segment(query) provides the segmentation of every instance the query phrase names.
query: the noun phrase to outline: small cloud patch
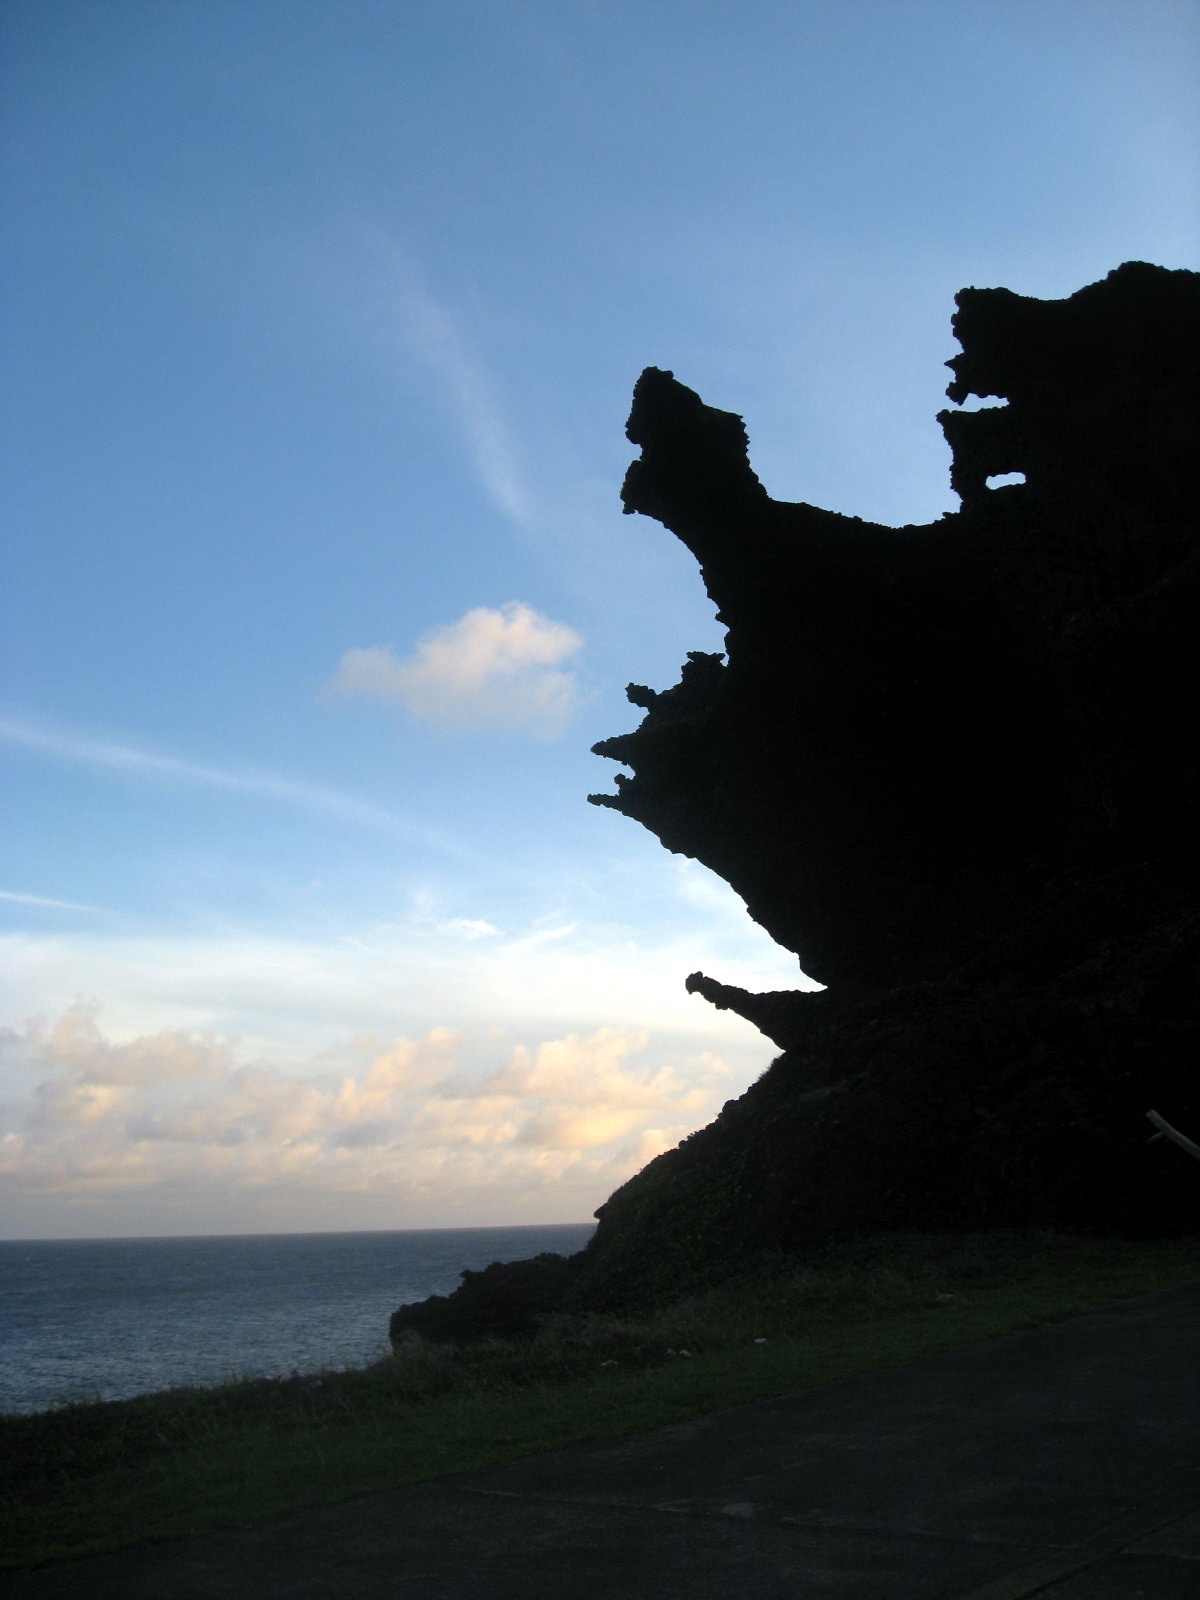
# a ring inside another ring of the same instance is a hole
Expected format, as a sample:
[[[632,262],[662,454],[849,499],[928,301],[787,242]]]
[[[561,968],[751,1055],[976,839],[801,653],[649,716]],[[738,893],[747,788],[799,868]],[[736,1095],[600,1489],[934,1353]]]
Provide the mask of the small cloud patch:
[[[352,649],[343,657],[332,685],[335,692],[398,702],[420,720],[454,731],[490,729],[550,738],[562,731],[577,705],[576,677],[562,665],[580,649],[583,640],[571,627],[548,618],[522,602],[510,602],[499,608],[477,607],[458,620],[424,635],[411,655],[402,661],[387,647]]]

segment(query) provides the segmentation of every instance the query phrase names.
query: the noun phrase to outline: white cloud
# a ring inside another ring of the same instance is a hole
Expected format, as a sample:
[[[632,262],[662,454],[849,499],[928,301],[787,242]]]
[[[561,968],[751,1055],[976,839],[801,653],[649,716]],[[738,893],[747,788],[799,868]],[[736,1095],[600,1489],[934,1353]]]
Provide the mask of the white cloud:
[[[38,1022],[0,1033],[0,1055],[27,1085],[10,1103],[0,1150],[0,1192],[9,1215],[62,1216],[86,1198],[102,1233],[105,1208],[142,1204],[150,1232],[185,1190],[193,1228],[236,1199],[245,1227],[266,1220],[273,1199],[303,1193],[306,1205],[324,1204],[327,1220],[345,1220],[345,1196],[353,1196],[356,1221],[367,1204],[385,1224],[426,1220],[429,1206],[447,1198],[476,1219],[515,1214],[532,1220],[583,1218],[651,1155],[711,1118],[728,1091],[730,1071],[714,1054],[655,1065],[649,1034],[610,1028],[528,1044],[476,1039],[493,1065],[481,1073],[469,1066],[470,1041],[454,1030],[434,1027],[421,1039],[360,1040],[293,1073],[247,1058],[236,1041],[171,1029],[119,1041],[103,1034],[95,1006],[73,1005],[51,1023]]]
[[[228,1065],[232,1046],[209,1035],[189,1036],[173,1031],[138,1038],[123,1044],[110,1044],[102,1035],[98,1025],[99,1005],[76,1002],[52,1025],[39,1018],[29,1023],[21,1035],[7,1029],[0,1030],[0,1041],[19,1039],[26,1051],[41,1059],[52,1058],[90,1084],[112,1086],[184,1081],[219,1075]]]
[[[456,936],[460,938],[473,941],[494,936],[499,933],[498,928],[485,919],[456,917],[437,924],[439,932]]]
[[[561,665],[578,651],[583,641],[570,626],[550,620],[526,604],[513,601],[498,608],[476,607],[457,620],[422,637],[411,657],[400,661],[388,647],[353,649],[343,657],[332,685],[336,692],[401,702],[417,718],[445,727],[506,729],[548,738],[561,731],[575,707],[577,692],[575,677]]]

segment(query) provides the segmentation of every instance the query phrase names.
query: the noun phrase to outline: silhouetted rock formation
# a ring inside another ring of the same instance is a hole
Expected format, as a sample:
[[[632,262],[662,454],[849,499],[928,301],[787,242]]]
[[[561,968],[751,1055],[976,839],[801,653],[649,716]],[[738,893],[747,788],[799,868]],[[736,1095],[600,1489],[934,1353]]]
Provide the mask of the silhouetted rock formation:
[[[409,1334],[451,1341],[485,1338],[518,1338],[534,1333],[541,1318],[558,1307],[564,1297],[568,1280],[568,1258],[545,1252],[529,1260],[494,1264],[480,1271],[464,1270],[460,1287],[447,1297],[438,1295],[399,1308],[390,1319],[389,1336],[395,1347]]]
[[[827,990],[755,995],[694,972],[688,988],[749,1018],[786,1053],[712,1124],[652,1163],[601,1207],[596,1237],[563,1278],[566,1304],[621,1304],[696,1283],[756,1248],[787,1249],[862,1229],[1034,1225],[1163,1232],[1200,1223],[1200,1175],[1181,1150],[1148,1146],[1151,1107],[1194,1136],[1200,1127],[1200,896],[1198,892],[1200,571],[1196,510],[1200,455],[1200,276],[1131,262],[1060,303],[1000,291],[967,289],[958,295],[951,400],[999,397],[1005,406],[941,413],[963,509],[931,525],[893,529],[770,498],[750,468],[742,419],[708,407],[669,373],[648,368],[636,385],[628,436],[642,448],[623,485],[624,507],[658,519],[694,552],[726,633],[726,655],[691,654],[674,688],[629,687],[643,723],[595,748],[633,770],[594,803],[617,809],[726,878],[756,918]],[[990,477],[1016,472],[1026,482],[989,488]]]
[[[726,631],[726,657],[692,655],[677,686],[663,693],[632,685],[628,697],[648,713],[639,728],[595,748],[634,769],[613,794],[591,797],[647,825],[669,848],[703,861],[735,887],[756,919],[820,982],[859,989],[942,974],[1030,917],[1059,874],[1141,853],[1146,838],[1184,843],[1196,809],[1196,762],[1179,759],[1193,706],[1182,671],[1196,665],[1196,277],[1132,263],[1064,302],[1039,302],[1001,291],[964,290],[953,325],[964,346],[949,393],[1007,397],[1005,408],[941,413],[964,510],[931,525],[897,530],[769,499],[748,465],[742,420],[710,409],[669,374],[650,368],[637,383],[628,436],[643,448],[622,489],[625,508],[663,521],[696,555]],[[1024,470],[1025,485],[987,490],[988,475]]]

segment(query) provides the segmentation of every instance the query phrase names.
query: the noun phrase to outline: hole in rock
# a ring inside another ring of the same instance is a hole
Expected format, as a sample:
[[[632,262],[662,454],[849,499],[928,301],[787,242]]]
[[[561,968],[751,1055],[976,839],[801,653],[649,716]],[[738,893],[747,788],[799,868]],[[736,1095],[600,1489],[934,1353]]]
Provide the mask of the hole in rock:
[[[992,396],[982,397],[970,393],[957,409],[961,412],[976,412],[984,410],[1006,408],[1009,404],[1008,399],[1000,396]]]
[[[1016,471],[1000,474],[994,474],[989,476],[986,481],[986,487],[991,489],[1026,483],[1026,475],[1022,472]]]

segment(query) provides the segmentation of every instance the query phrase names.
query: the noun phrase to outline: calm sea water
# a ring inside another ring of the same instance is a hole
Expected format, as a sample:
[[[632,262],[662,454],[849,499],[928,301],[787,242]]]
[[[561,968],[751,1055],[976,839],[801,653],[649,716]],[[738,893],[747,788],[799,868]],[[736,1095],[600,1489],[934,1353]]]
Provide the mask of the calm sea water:
[[[219,1383],[233,1376],[266,1376],[358,1365],[386,1351],[388,1318],[398,1305],[454,1289],[463,1270],[551,1251],[567,1255],[583,1247],[594,1229],[589,1225],[233,1237],[22,1242],[0,1241],[0,1411],[35,1411],[75,1399],[115,1399],[174,1386]]]

